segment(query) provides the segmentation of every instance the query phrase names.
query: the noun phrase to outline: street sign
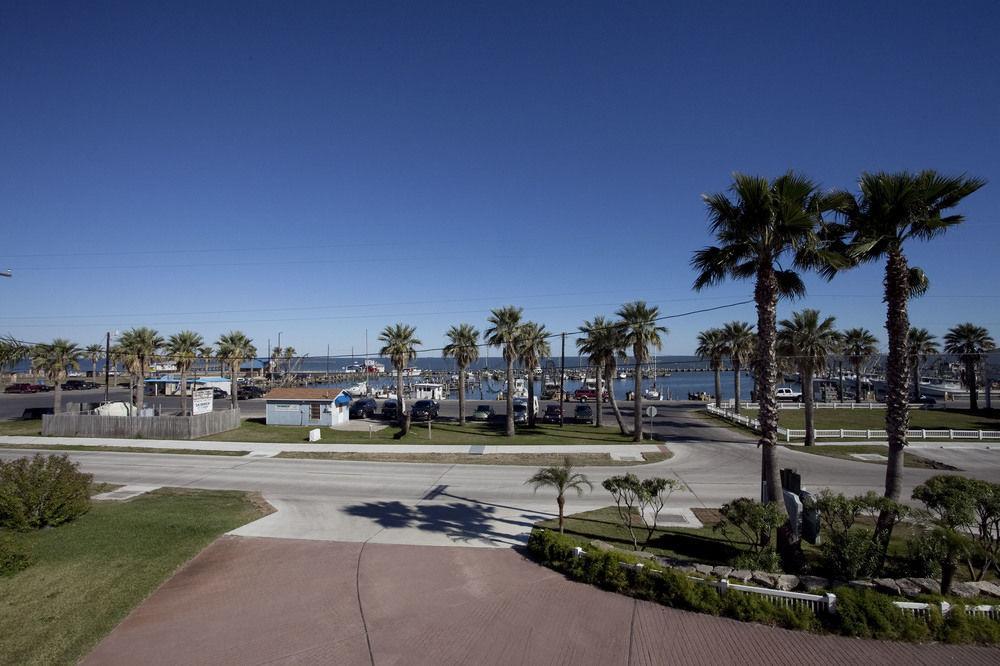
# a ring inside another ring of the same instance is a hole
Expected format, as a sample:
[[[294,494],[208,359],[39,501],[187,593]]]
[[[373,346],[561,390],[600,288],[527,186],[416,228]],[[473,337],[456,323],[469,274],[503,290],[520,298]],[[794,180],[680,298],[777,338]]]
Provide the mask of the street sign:
[[[192,414],[196,415],[213,411],[213,389],[208,388],[206,389],[200,389],[193,391]]]
[[[647,416],[651,418],[656,416],[657,414],[657,408],[654,406],[650,406],[646,408],[645,413]]]

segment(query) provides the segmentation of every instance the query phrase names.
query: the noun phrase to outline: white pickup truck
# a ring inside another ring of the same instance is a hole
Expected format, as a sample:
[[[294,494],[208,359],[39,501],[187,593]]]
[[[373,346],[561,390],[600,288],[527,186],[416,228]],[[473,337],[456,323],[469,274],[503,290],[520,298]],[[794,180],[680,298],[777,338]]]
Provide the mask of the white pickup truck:
[[[776,398],[780,401],[787,401],[796,402],[801,400],[803,394],[799,391],[795,391],[789,387],[778,387],[776,390]]]

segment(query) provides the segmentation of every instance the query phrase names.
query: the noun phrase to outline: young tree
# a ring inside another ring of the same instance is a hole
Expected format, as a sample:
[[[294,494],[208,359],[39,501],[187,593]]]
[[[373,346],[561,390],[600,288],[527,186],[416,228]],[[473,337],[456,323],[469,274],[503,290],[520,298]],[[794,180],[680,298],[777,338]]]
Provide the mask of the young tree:
[[[846,357],[851,366],[856,378],[856,391],[855,402],[862,402],[862,366],[870,358],[878,353],[877,339],[868,329],[858,327],[849,329],[842,333],[841,344],[841,351]]]
[[[920,328],[910,327],[907,336],[907,344],[911,366],[911,375],[913,382],[913,400],[919,400],[921,396],[920,391],[920,377],[922,365],[927,361],[928,357],[939,352],[936,336],[932,335],[926,328]]]
[[[397,419],[400,429],[400,436],[404,436],[408,433],[410,422],[410,413],[406,410],[403,395],[403,372],[410,361],[416,358],[417,354],[415,347],[423,343],[415,336],[416,331],[415,327],[401,323],[393,325],[387,325],[380,334],[378,340],[384,343],[379,353],[382,357],[386,357],[390,359],[397,374]]]
[[[449,340],[442,351],[442,356],[455,359],[459,372],[459,426],[465,426],[465,407],[466,373],[468,366],[477,361],[479,357],[479,349],[478,344],[479,332],[473,325],[464,323],[457,326],[451,326],[446,334]]]
[[[533,486],[535,491],[543,487],[550,487],[556,490],[557,496],[559,532],[564,533],[564,519],[565,495],[567,490],[575,490],[578,495],[582,495],[584,487],[592,489],[592,484],[585,475],[575,472],[570,459],[566,458],[563,465],[541,468],[529,479],[525,483]]]
[[[697,291],[728,279],[753,280],[755,284],[754,297],[757,310],[757,351],[755,355],[756,389],[760,409],[759,418],[761,433],[759,441],[762,451],[762,472],[769,499],[784,512],[776,453],[778,420],[776,390],[777,377],[776,340],[776,308],[779,297],[796,297],[805,294],[805,285],[794,269],[807,269],[838,262],[837,256],[819,243],[818,230],[823,222],[822,215],[837,203],[836,199],[820,191],[813,182],[791,172],[771,181],[765,178],[736,174],[731,188],[733,199],[723,193],[704,196],[712,231],[719,244],[697,251],[691,263],[699,273],[693,285]]]
[[[188,415],[189,400],[193,405],[193,398],[188,398],[187,383],[187,377],[201,347],[204,343],[202,336],[192,331],[186,330],[170,336],[165,346],[166,353],[174,360],[180,373],[180,389],[182,412],[183,417]]]
[[[521,324],[522,309],[514,306],[508,306],[492,310],[488,321],[491,325],[484,333],[484,339],[488,345],[501,348],[506,365],[506,433],[507,437],[513,437],[515,433],[513,414],[513,396],[514,378],[513,365],[518,356],[517,349],[517,338]]]
[[[725,337],[722,330],[717,328],[712,328],[698,333],[698,346],[695,352],[700,358],[708,360],[711,369],[714,373],[715,403],[717,408],[721,408],[721,372],[723,365],[723,360],[727,353],[726,349]],[[737,408],[740,395],[737,392]]]
[[[655,323],[660,317],[659,307],[649,306],[643,301],[634,301],[623,305],[616,313],[620,320],[621,339],[624,346],[632,350],[635,367],[633,405],[634,416],[633,429],[633,441],[638,442],[642,440],[642,422],[641,365],[649,360],[649,347],[658,350],[662,349],[662,341],[660,335],[668,333],[668,329]]]
[[[827,317],[821,321],[818,310],[805,308],[802,312],[795,312],[790,320],[782,320],[777,335],[777,346],[779,353],[791,359],[802,377],[802,390],[805,409],[805,446],[815,445],[814,403],[813,380],[815,373],[826,365],[827,357],[838,349],[840,336],[834,328],[835,317]]]
[[[682,483],[672,479],[653,477],[640,480],[635,474],[629,474],[609,477],[602,484],[603,488],[609,492],[615,501],[620,520],[631,536],[635,550],[640,550],[638,543],[638,536],[635,530],[635,518],[637,515],[646,532],[642,551],[647,547],[657,527],[658,517],[673,491],[685,488]]]
[[[996,346],[993,339],[985,328],[969,323],[964,323],[949,329],[944,338],[945,344],[944,348],[945,352],[958,356],[964,367],[963,374],[964,383],[970,389],[970,409],[978,412],[978,393],[977,368],[986,353],[993,350]],[[989,385],[985,389],[989,391]]]
[[[752,360],[757,342],[752,325],[746,322],[733,321],[724,325],[721,332],[725,352],[730,358],[733,369],[734,379],[734,410],[736,414],[740,414],[741,386],[741,373],[748,363]]]
[[[61,384],[66,379],[69,368],[79,369],[79,359],[83,352],[78,345],[66,339],[58,338],[49,343],[36,344],[31,350],[31,356],[37,369],[41,371],[53,386],[53,412],[57,414],[61,412]]]
[[[256,356],[257,351],[250,338],[240,331],[232,331],[221,336],[216,343],[220,359],[229,365],[231,376],[231,395],[232,409],[238,409],[238,379],[241,365],[245,360],[252,359]]]
[[[528,421],[529,427],[534,427],[536,423],[536,416],[534,408],[534,368],[540,364],[542,359],[552,354],[548,340],[549,334],[544,325],[529,321],[521,325],[517,335],[518,358],[526,370],[528,386]]]

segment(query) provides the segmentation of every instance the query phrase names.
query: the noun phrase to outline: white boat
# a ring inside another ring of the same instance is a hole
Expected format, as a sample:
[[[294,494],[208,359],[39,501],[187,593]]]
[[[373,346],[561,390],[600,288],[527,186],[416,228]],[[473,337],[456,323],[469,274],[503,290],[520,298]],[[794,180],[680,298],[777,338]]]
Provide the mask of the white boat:
[[[623,381],[627,379],[627,375],[624,371],[620,371],[617,376],[619,380],[623,380]]]
[[[656,385],[656,358],[654,354],[653,359],[653,370],[652,374],[653,380],[653,384],[644,390],[642,394],[643,399],[653,401],[661,400],[662,397],[660,392]]]
[[[346,389],[343,391],[352,397],[362,397],[368,395],[368,387],[367,382],[359,382]]]
[[[940,398],[944,398],[947,393],[948,398],[959,399],[969,399],[969,391],[957,381],[947,379],[927,377],[922,377],[920,381],[919,388],[921,395],[931,397]]]

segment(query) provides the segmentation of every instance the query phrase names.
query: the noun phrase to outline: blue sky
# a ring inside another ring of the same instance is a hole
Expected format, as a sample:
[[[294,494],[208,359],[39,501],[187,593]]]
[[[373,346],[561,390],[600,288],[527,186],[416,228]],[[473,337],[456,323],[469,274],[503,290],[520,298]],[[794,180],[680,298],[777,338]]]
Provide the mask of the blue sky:
[[[269,337],[311,354],[362,352],[386,323],[414,323],[426,347],[438,347],[449,324],[467,321],[483,328],[490,308],[514,302],[552,331],[567,330],[630,299],[645,298],[670,314],[741,301],[752,293],[748,283],[691,292],[690,255],[710,241],[701,194],[726,189],[734,170],[767,175],[798,169],[828,187],[851,187],[862,170],[934,169],[984,177],[992,182],[960,207],[969,222],[932,243],[910,247],[910,260],[930,273],[932,291],[911,305],[911,321],[941,335],[952,324],[971,320],[1000,334],[1000,297],[995,285],[1000,191],[1000,7],[993,2],[921,3],[444,3],[51,3],[32,1],[0,5],[0,200],[0,268],[13,268],[16,277],[0,281],[0,332],[33,341],[65,335],[83,344],[99,341],[105,330],[151,324],[166,334],[189,327],[212,339],[228,329],[243,329],[263,350]],[[871,265],[826,283],[809,277],[809,297],[780,311],[806,305],[836,316],[840,326],[866,325],[884,340],[880,268]],[[736,318],[754,321],[751,307],[671,320],[664,354],[690,354],[698,330]]]

